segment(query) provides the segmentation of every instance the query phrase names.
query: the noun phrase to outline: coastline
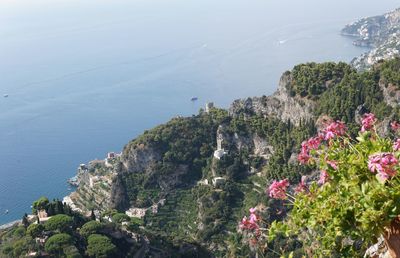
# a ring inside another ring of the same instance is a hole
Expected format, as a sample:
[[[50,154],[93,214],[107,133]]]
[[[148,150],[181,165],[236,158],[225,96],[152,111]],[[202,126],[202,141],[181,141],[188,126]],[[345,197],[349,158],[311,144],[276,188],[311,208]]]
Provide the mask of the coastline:
[[[0,230],[2,230],[10,228],[17,224],[23,223],[22,222],[22,220],[17,220],[4,224],[0,225]]]

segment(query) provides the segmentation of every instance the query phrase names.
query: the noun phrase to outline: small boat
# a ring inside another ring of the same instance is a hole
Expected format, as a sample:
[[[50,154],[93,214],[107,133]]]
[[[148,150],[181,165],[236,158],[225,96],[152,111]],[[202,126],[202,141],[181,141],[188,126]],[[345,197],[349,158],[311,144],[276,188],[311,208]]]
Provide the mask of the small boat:
[[[4,213],[7,214],[9,213],[9,210],[7,208]]]
[[[7,94],[4,94],[3,97],[6,98],[10,95]]]
[[[191,101],[197,101],[198,99],[198,97],[193,97],[192,96]]]

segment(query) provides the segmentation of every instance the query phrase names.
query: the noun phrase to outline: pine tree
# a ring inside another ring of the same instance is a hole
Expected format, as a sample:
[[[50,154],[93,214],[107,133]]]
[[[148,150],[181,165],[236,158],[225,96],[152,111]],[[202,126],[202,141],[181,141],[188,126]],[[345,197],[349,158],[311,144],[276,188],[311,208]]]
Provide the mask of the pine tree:
[[[91,215],[90,216],[91,220],[96,220],[96,217],[94,213],[94,209],[91,210]]]
[[[29,222],[27,217],[29,216],[25,213],[22,219],[22,223],[26,229],[29,225]]]

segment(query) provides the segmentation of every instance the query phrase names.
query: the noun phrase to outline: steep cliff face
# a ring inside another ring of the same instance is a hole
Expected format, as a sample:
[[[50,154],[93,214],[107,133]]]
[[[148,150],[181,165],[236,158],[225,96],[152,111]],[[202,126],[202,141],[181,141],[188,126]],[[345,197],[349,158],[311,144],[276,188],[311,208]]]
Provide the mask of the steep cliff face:
[[[309,99],[296,96],[291,96],[289,92],[292,82],[292,77],[290,72],[285,72],[280,79],[278,89],[272,96],[264,97],[256,97],[238,100],[234,101],[229,109],[229,113],[233,116],[244,112],[250,115],[255,114],[261,115],[265,117],[269,116],[273,116],[285,122],[289,120],[295,125],[299,125],[301,121],[305,121],[314,119],[313,110],[315,107],[315,102]]]
[[[342,33],[343,35],[355,37],[354,45],[367,47],[371,47],[372,49],[359,57],[355,58],[352,62],[353,66],[360,70],[365,69],[376,63],[378,60],[386,60],[398,56],[400,52],[400,8],[386,14],[362,19],[349,25],[342,29]]]
[[[159,161],[160,161],[162,157],[160,151],[152,147],[141,144],[128,144],[124,149],[121,157],[121,161],[124,167],[124,170],[129,173],[145,172],[146,171],[150,172],[151,168]]]

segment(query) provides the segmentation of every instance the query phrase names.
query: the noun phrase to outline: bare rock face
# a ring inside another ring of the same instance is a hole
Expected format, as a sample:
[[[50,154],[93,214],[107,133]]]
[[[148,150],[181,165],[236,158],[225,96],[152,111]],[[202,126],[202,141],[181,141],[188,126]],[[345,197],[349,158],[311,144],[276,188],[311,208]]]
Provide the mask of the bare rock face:
[[[292,79],[290,72],[286,72],[281,77],[277,92],[271,96],[258,97],[236,100],[233,102],[229,110],[230,115],[235,116],[241,112],[249,114],[258,114],[265,117],[270,116],[274,116],[285,122],[289,120],[295,125],[299,125],[301,120],[304,121],[314,119],[313,110],[316,106],[314,101],[296,96],[295,97],[291,96],[288,89],[291,87]]]
[[[112,186],[110,190],[110,202],[109,207],[112,209],[123,210],[128,208],[129,206],[129,202],[128,195],[126,191],[126,188],[124,184],[120,174],[115,177],[115,178],[112,183]]]
[[[238,135],[240,134],[236,133],[229,132],[225,126],[226,125],[220,125],[217,130],[217,149],[230,149],[230,147],[234,147],[239,151],[245,148],[250,149],[254,147],[252,141],[249,136]]]
[[[124,150],[121,159],[124,169],[127,172],[134,173],[147,171],[151,167],[158,161],[162,160],[161,154],[155,149],[151,147],[147,146],[143,144],[136,145],[128,145]]]
[[[254,151],[254,155],[262,157],[266,160],[267,160],[271,157],[274,152],[273,146],[270,145],[266,140],[267,139],[262,138],[257,135],[254,135],[253,137]]]

